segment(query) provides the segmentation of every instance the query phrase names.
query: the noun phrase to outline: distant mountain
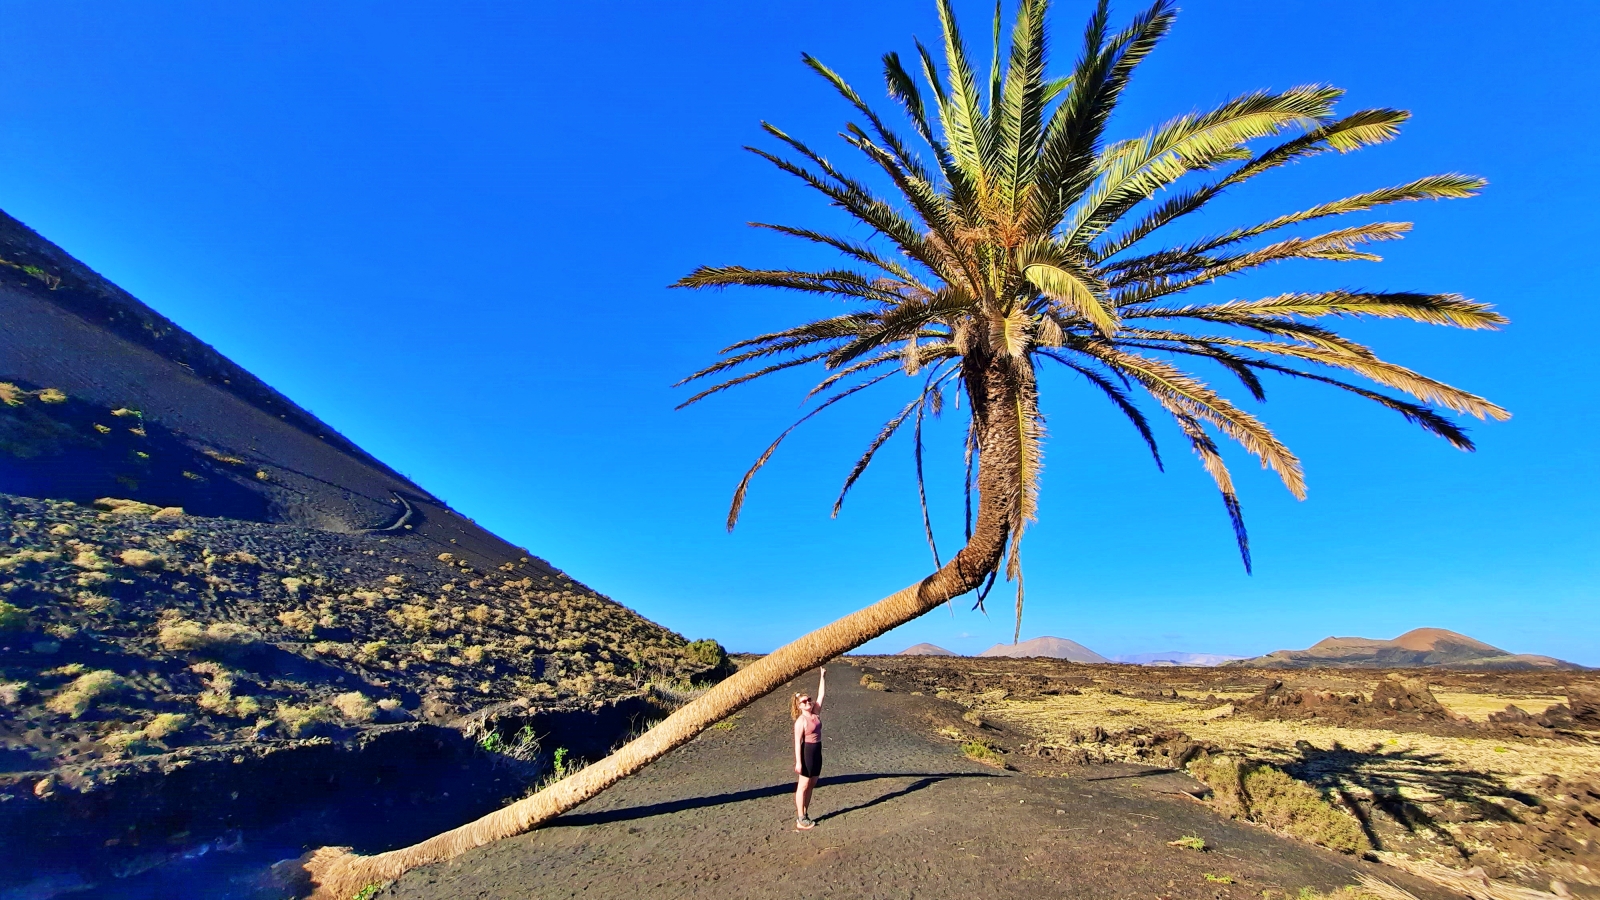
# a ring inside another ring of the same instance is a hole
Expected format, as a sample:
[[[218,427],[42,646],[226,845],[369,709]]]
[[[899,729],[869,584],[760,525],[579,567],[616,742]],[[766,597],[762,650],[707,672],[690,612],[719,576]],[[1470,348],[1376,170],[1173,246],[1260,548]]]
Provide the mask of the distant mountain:
[[[1118,655],[1114,658],[1114,662],[1151,666],[1184,666],[1213,667],[1229,662],[1246,658],[1241,656],[1209,653],[1198,653],[1178,651]]]
[[[1389,641],[1356,637],[1329,637],[1305,650],[1281,650],[1259,657],[1229,662],[1224,665],[1260,668],[1359,667],[1372,668],[1439,667],[1493,669],[1583,669],[1579,665],[1545,656],[1512,653],[1458,633],[1439,628],[1418,628]]]
[[[897,655],[926,656],[956,656],[953,652],[933,644],[924,642],[910,647],[902,651]]]
[[[1055,637],[1045,636],[1014,644],[998,644],[977,655],[981,657],[1048,657],[1083,663],[1110,663],[1109,659],[1073,641]]]

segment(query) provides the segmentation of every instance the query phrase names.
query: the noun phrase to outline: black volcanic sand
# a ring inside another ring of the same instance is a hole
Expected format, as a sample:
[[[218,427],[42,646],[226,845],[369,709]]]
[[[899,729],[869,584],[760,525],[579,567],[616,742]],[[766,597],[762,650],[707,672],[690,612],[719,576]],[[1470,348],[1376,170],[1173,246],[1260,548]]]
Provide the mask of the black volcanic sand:
[[[89,503],[103,495],[132,499],[208,516],[297,525],[342,532],[392,527],[430,543],[433,555],[447,550],[483,569],[528,556],[534,568],[555,575],[549,565],[484,529],[351,442],[321,420],[13,218],[0,211],[0,380],[30,394],[16,406],[0,402],[0,492]],[[36,397],[45,388],[65,393],[67,400],[47,404]],[[416,377],[397,356],[395,378]]]
[[[824,775],[813,802],[814,831],[794,831],[787,692],[781,689],[748,709],[726,729],[714,729],[552,825],[410,873],[377,896],[415,900],[458,898],[692,897],[729,898],[863,897],[1112,898],[1260,898],[1264,889],[1296,895],[1305,886],[1324,891],[1351,884],[1365,871],[1399,884],[1425,900],[1449,896],[1407,876],[1218,817],[1182,792],[1198,784],[1168,770],[1108,765],[1077,769],[1066,777],[1021,774],[972,763],[935,729],[959,722],[960,707],[931,698],[861,688],[858,668],[831,667]],[[1206,853],[1172,847],[1167,842],[1188,835],[1203,837]],[[814,689],[812,674],[793,689]]]

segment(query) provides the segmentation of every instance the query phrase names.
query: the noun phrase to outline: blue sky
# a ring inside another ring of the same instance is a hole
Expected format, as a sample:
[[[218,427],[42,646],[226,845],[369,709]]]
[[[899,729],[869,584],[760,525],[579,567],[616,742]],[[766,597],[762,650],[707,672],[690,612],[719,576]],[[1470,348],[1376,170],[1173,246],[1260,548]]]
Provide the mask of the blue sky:
[[[834,521],[827,512],[849,465],[905,394],[881,389],[799,431],[756,481],[739,530],[723,531],[727,498],[745,466],[795,416],[803,385],[780,379],[680,413],[671,384],[735,340],[816,314],[822,308],[752,291],[697,295],[664,287],[699,263],[813,264],[815,253],[743,226],[750,219],[842,227],[832,210],[741,149],[765,118],[849,161],[835,134],[848,117],[842,103],[798,62],[802,50],[819,56],[876,99],[879,55],[938,35],[930,0],[667,4],[94,3],[0,0],[0,205],[462,510],[630,607],[691,637],[714,636],[736,650],[768,650],[928,572],[906,445],[894,443]],[[1345,107],[1398,106],[1416,114],[1400,141],[1352,156],[1319,159],[1259,180],[1202,223],[1210,231],[1429,173],[1464,170],[1492,182],[1480,199],[1397,208],[1418,229],[1379,263],[1286,267],[1228,287],[1237,297],[1343,286],[1461,292],[1496,305],[1514,324],[1496,334],[1391,323],[1350,327],[1388,357],[1487,396],[1516,413],[1508,424],[1470,424],[1480,451],[1466,455],[1378,410],[1301,385],[1271,384],[1261,414],[1305,459],[1311,496],[1301,503],[1235,452],[1257,573],[1243,574],[1219,500],[1174,433],[1163,433],[1168,472],[1157,472],[1132,431],[1080,384],[1061,377],[1045,383],[1050,435],[1040,522],[1026,541],[1030,600],[1022,634],[1068,636],[1106,654],[1172,649],[1247,654],[1306,645],[1330,634],[1390,637],[1419,625],[1448,627],[1508,648],[1600,665],[1600,439],[1589,351],[1554,339],[1600,326],[1588,277],[1599,236],[1590,166],[1600,129],[1595,84],[1600,8],[1592,4],[1304,2],[1290,4],[1194,3],[1139,75],[1112,130],[1120,136],[1249,90],[1323,81],[1349,89]],[[987,617],[957,602],[868,645],[887,652],[924,640],[969,653],[1010,637],[1013,617],[999,590]],[[959,435],[950,426],[931,434],[934,517],[948,549],[959,541]],[[1056,4],[1057,68],[1065,67],[1089,4]],[[970,35],[986,31],[985,4],[959,3]],[[397,351],[429,360],[396,370]]]

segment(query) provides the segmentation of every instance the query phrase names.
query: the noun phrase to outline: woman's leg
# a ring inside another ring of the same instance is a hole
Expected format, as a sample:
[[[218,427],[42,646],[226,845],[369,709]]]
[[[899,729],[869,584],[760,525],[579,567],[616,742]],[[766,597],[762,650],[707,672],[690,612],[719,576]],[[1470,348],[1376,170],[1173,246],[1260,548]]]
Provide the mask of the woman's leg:
[[[809,808],[809,803],[818,778],[814,777],[802,777],[797,800],[801,818],[805,818]]]

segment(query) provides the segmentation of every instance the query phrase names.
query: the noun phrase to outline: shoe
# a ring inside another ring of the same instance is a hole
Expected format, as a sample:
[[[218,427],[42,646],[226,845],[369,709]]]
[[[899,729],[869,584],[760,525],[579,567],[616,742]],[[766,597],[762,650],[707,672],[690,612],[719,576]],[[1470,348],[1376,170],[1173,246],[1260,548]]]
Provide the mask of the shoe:
[[[796,820],[796,830],[809,830],[814,828],[816,823],[808,817],[802,817]]]

